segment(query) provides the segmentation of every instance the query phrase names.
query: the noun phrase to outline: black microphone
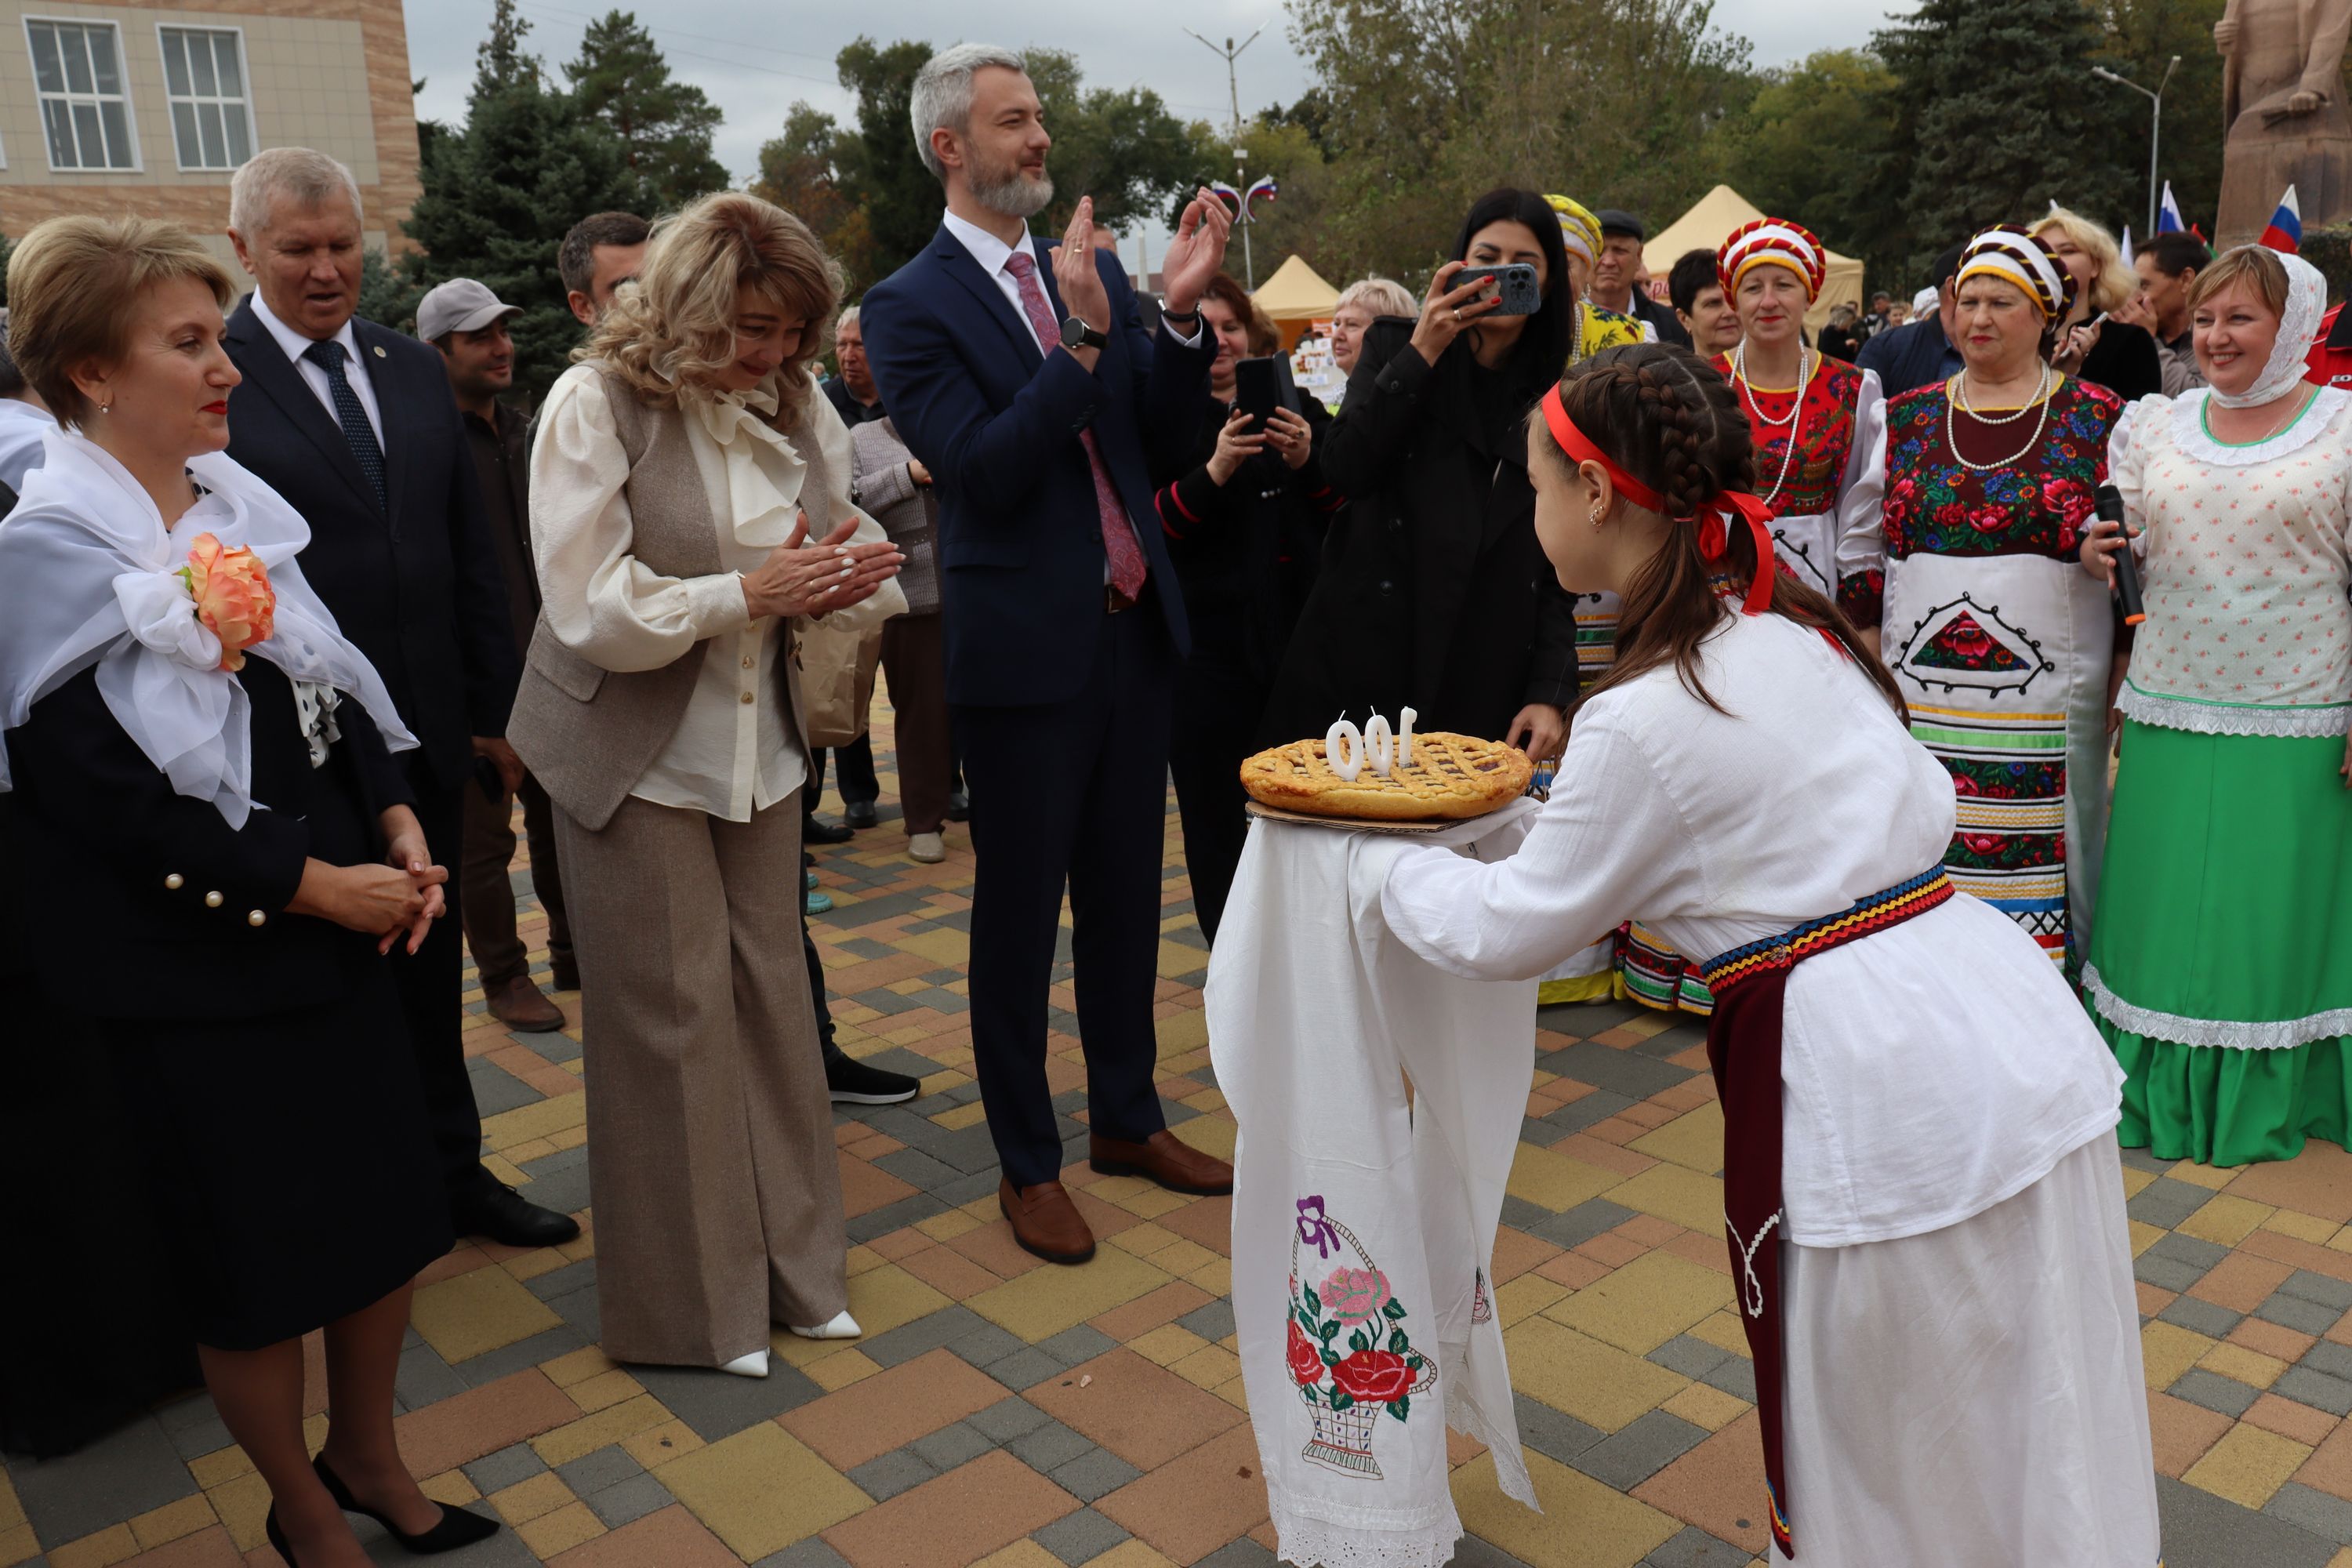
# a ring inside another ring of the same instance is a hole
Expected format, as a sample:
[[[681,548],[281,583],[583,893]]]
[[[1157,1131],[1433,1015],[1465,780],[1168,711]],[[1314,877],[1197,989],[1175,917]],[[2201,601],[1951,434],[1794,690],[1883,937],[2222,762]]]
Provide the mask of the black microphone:
[[[2124,520],[2123,501],[2117,488],[2111,484],[2098,486],[2095,494],[2095,509],[2098,519],[2117,523],[2124,544],[2111,556],[2115,571],[2114,593],[2126,626],[2137,626],[2147,619],[2136,559],[2127,534],[2119,529]]]

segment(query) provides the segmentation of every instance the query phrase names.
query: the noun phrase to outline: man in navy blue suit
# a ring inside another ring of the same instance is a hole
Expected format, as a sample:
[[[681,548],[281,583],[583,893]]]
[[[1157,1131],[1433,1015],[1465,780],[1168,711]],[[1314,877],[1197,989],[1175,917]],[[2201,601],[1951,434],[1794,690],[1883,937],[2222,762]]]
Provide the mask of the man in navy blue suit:
[[[961,45],[933,57],[912,89],[912,125],[924,163],[943,181],[947,211],[932,244],[864,298],[860,318],[872,374],[899,433],[934,477],[939,501],[948,695],[964,762],[978,862],[971,923],[970,1001],[976,1073],[1001,1167],[1000,1205],[1024,1247],[1055,1263],[1082,1263],[1094,1253],[1093,1237],[1063,1187],[1064,1136],[1045,1075],[1047,1007],[1063,890],[1070,895],[1078,1027],[1087,1071],[1088,1157],[1096,1171],[1139,1174],[1181,1193],[1230,1192],[1232,1168],[1171,1134],[1155,1088],[1154,1000],[1171,680],[1190,644],[1181,594],[1150,506],[1150,476],[1181,463],[1195,431],[1213,348],[1195,307],[1223,258],[1230,215],[1205,189],[1188,206],[1163,258],[1167,299],[1158,337],[1146,333],[1118,258],[1095,248],[1090,199],[1082,199],[1058,247],[1030,236],[1026,220],[1052,201],[1047,132],[1021,56],[987,46]]]
[[[478,767],[509,793],[521,781],[522,764],[502,737],[519,676],[506,594],[466,436],[438,353],[415,339],[357,317],[362,230],[358,187],[343,164],[308,148],[270,148],[241,166],[231,185],[231,241],[257,287],[228,320],[227,350],[245,378],[229,398],[230,456],[269,485],[304,517],[312,533],[299,563],[347,637],[370,658],[420,746],[404,757],[430,851],[454,866],[462,848],[463,790],[475,787]],[[415,954],[393,956],[456,1231],[536,1247],[576,1238],[576,1221],[525,1201],[481,1165],[479,1119],[462,1046],[461,959],[454,890],[451,910]]]

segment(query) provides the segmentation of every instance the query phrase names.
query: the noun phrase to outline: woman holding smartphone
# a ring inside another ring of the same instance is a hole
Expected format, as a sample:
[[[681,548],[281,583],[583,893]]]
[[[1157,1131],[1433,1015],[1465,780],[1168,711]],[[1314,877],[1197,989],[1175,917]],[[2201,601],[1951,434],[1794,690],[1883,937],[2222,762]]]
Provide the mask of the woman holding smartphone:
[[[1190,463],[1155,492],[1155,507],[1178,575],[1192,631],[1192,650],[1178,675],[1172,715],[1171,768],[1181,816],[1185,858],[1201,930],[1213,942],[1245,838],[1247,822],[1239,766],[1254,751],[1274,676],[1308,591],[1329,515],[1341,502],[1316,461],[1316,447],[1331,418],[1314,396],[1301,397],[1299,409],[1278,408],[1262,422],[1238,405],[1240,363],[1278,352],[1279,337],[1238,283],[1221,272],[1211,279],[1199,308],[1217,346]]]
[[[1277,678],[1263,731],[1272,740],[1322,733],[1341,713],[1356,721],[1415,707],[1420,726],[1504,740],[1542,761],[1558,755],[1577,688],[1574,605],[1545,564],[1534,533],[1522,421],[1567,362],[1578,315],[1558,217],[1541,195],[1506,187],[1481,197],[1465,216],[1450,260],[1437,269],[1414,322],[1383,319],[1370,325],[1343,404],[1321,447],[1322,470],[1350,510],[1334,534]],[[1513,266],[1532,270],[1537,305],[1529,314],[1506,314],[1495,281],[1460,279],[1465,268]]]

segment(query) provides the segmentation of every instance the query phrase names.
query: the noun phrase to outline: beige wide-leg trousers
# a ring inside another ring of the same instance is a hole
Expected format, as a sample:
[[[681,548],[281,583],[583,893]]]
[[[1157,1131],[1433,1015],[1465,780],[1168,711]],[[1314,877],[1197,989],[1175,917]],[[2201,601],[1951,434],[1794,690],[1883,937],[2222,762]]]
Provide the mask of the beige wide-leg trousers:
[[[590,832],[558,807],[555,821],[582,978],[588,1144],[603,1348],[620,1362],[716,1366],[769,1345],[772,1324],[819,1326],[846,1308],[845,1232],[829,1099],[801,944],[803,901],[798,793],[741,824],[627,798],[602,831]]]

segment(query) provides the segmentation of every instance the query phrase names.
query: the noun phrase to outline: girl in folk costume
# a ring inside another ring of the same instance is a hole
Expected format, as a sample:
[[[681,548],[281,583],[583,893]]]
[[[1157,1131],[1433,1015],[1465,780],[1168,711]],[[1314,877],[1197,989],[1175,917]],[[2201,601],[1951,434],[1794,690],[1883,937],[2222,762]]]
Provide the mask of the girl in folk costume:
[[[1906,393],[1887,405],[1887,478],[1881,530],[1849,533],[1839,543],[1841,607],[1874,637],[1910,706],[1913,731],[1950,772],[1960,802],[1957,829],[1945,860],[1957,886],[2010,914],[2072,976],[2087,949],[2105,822],[2114,616],[2107,595],[2074,564],[2106,474],[2108,437],[2124,406],[2112,393],[2053,371],[2048,358],[2076,285],[2046,242],[2010,225],[1983,231],[1969,243],[1956,276],[1956,322],[1965,368],[1948,381]]]
[[[1885,485],[1885,407],[1876,374],[1825,356],[1804,342],[1801,324],[1826,275],[1826,251],[1810,230],[1785,219],[1767,217],[1746,224],[1728,236],[1717,251],[1717,278],[1741,322],[1741,342],[1710,363],[1733,384],[1754,435],[1761,497],[1771,511],[1776,561],[1817,592],[1833,595],[1839,542],[1849,534],[1876,535]],[[1706,1015],[1711,1006],[1703,980],[1657,933],[1636,924],[1624,933],[1619,961],[1621,991],[1643,1005]]]
[[[1755,1363],[1776,1542],[1810,1568],[1958,1568],[1987,1563],[2153,1568],[2159,1533],[2130,1249],[2115,1136],[2119,1071],[2042,951],[1998,911],[1955,889],[1941,865],[1956,815],[1948,776],[1906,731],[1897,684],[1825,598],[1780,571],[1738,395],[1684,351],[1648,345],[1606,353],[1571,373],[1529,422],[1539,535],[1566,587],[1620,593],[1624,605],[1615,668],[1581,707],[1557,787],[1507,858],[1483,864],[1434,846],[1406,850],[1383,886],[1384,920],[1418,953],[1452,973],[1491,981],[1536,975],[1634,912],[1703,963],[1716,999],[1708,1046],[1726,1120],[1727,1228],[1732,1270]]]
[[[2340,914],[2352,889],[2352,753],[2346,738],[2352,703],[2352,395],[2305,384],[2303,356],[2326,301],[2323,277],[2301,258],[2246,246],[2200,272],[2191,299],[2197,355],[2209,387],[2136,402],[2115,428],[2109,458],[2141,563],[2147,611],[2116,703],[2124,723],[2105,905],[2083,981],[2096,1021],[2126,1071],[2122,1141],[2220,1166],[2294,1156],[2309,1134],[2352,1145],[2352,959]],[[2102,579],[2118,541],[2103,523],[2084,561]]]

